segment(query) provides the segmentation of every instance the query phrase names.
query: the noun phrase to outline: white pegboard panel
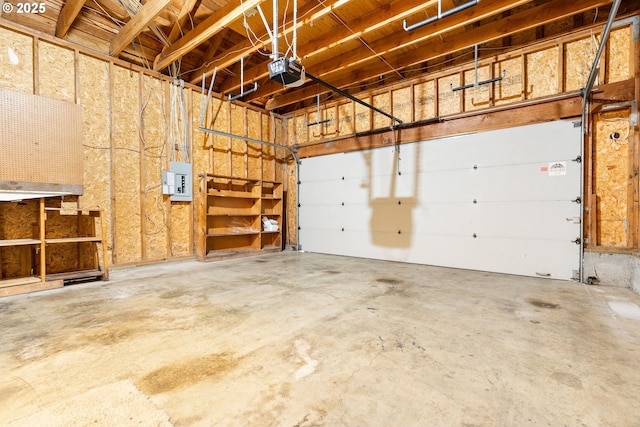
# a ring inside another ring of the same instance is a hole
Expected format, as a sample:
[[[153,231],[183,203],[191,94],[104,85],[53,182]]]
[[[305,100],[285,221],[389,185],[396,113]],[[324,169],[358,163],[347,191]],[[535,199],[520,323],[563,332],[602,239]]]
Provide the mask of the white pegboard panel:
[[[83,185],[82,119],[82,107],[75,104],[7,89],[0,88],[0,180],[36,183]]]

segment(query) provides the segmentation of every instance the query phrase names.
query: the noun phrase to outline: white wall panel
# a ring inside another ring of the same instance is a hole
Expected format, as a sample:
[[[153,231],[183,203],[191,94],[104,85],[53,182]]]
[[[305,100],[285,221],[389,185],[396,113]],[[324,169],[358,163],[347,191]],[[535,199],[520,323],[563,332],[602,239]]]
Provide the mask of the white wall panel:
[[[579,265],[579,246],[571,242],[580,236],[580,205],[571,201],[580,195],[581,164],[573,161],[580,153],[580,129],[571,122],[558,121],[548,123],[461,136],[400,146],[399,152],[393,147],[306,159],[301,164],[300,209],[300,240],[303,250],[317,252],[527,275],[548,275],[555,278],[570,279]],[[559,161],[566,169],[560,174],[549,173],[550,167]]]

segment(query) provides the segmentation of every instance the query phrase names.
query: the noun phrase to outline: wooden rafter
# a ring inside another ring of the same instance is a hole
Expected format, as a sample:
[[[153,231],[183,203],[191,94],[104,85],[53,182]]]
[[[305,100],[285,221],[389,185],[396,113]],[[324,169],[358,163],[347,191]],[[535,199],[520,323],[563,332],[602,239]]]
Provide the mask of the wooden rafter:
[[[385,58],[397,68],[407,67],[463,49],[471,45],[496,39],[557,20],[584,11],[611,3],[611,0],[582,0],[579,5],[561,0],[554,1],[514,14],[506,19],[494,21],[474,29],[450,36],[443,35],[441,39],[436,39],[420,44],[419,48],[411,51],[391,52],[395,49],[385,39],[371,46],[378,51],[390,52]],[[359,59],[357,54],[353,51],[332,60],[334,67],[319,67],[311,71],[314,75],[326,77],[334,86],[341,87],[388,73],[388,67],[384,64],[372,61],[371,57]],[[326,89],[318,85],[307,86],[270,100],[265,107],[270,110],[281,108],[312,97],[319,93],[325,93]],[[269,81],[247,99],[269,96],[281,90],[281,85]],[[407,46],[400,40],[396,39],[403,36],[399,32],[386,39],[396,42],[401,46]],[[427,28],[437,25],[447,25],[447,20],[459,16],[456,14],[438,21]]]
[[[247,41],[233,48],[230,55],[224,53],[220,56],[224,59],[213,62],[203,70],[205,76],[210,75],[217,66],[219,70],[239,61],[242,57],[246,56],[266,47],[271,41],[259,42],[252,42],[248,40]],[[297,27],[299,28],[312,22],[340,7],[345,5],[350,0],[324,0],[322,4],[324,7],[317,12],[313,13],[298,21]],[[316,7],[315,5],[309,3],[297,13],[301,16],[307,15],[307,11]],[[203,73],[201,72],[197,75],[190,76],[190,83],[197,83],[202,77]],[[293,31],[293,26],[290,26],[280,33],[281,37],[288,35]],[[283,19],[286,21],[292,21],[292,14]],[[266,35],[264,33],[261,39],[265,39]]]
[[[86,1],[87,0],[67,0],[61,10],[56,24],[56,37],[65,38],[71,26],[80,12]]]
[[[195,6],[198,0],[185,0],[183,5],[176,18],[176,21],[168,37],[168,42],[173,43],[179,39],[182,34],[183,36],[183,29],[186,22],[190,14]]]
[[[223,8],[211,15],[192,30],[172,44],[168,49],[157,56],[154,62],[154,70],[158,71],[163,69],[181,57],[188,53],[213,36],[234,21],[240,18],[244,12],[254,8],[266,0],[248,0],[243,2],[240,6],[236,6],[236,2],[230,2]]]
[[[112,41],[110,47],[110,55],[116,56],[141,32],[162,12],[164,8],[170,4],[172,0],[150,0],[144,4],[125,26],[123,27]]]
[[[328,34],[324,34],[320,37],[299,44],[298,52],[306,52],[301,56],[303,63],[309,58],[327,49],[354,39],[402,19],[437,2],[437,0],[426,1],[420,0],[406,0],[392,3],[387,7],[373,11],[349,22],[348,27],[342,26]],[[245,71],[245,80],[249,81],[261,79],[268,74],[266,65],[268,61],[264,62]],[[225,82],[222,90],[229,91],[236,89],[241,85],[238,77]]]

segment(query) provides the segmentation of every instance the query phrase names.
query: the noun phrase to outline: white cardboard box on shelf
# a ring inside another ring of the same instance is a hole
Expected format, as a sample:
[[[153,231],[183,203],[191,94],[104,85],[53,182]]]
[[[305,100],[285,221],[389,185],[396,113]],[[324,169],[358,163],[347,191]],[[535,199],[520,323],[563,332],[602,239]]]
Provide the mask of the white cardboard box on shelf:
[[[263,227],[263,231],[278,231],[279,226],[277,221],[266,217],[262,217]]]

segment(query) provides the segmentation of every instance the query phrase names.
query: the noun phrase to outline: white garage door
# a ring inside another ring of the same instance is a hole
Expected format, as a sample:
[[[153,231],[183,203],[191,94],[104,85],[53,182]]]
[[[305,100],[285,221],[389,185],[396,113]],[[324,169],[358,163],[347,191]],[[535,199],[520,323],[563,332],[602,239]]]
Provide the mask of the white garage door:
[[[580,236],[580,184],[581,164],[576,160],[580,154],[581,134],[573,122],[557,121],[547,123],[403,145],[397,150],[393,147],[304,159],[300,167],[300,245],[306,251],[524,275],[568,279],[576,278],[580,265],[580,246],[576,241]]]

